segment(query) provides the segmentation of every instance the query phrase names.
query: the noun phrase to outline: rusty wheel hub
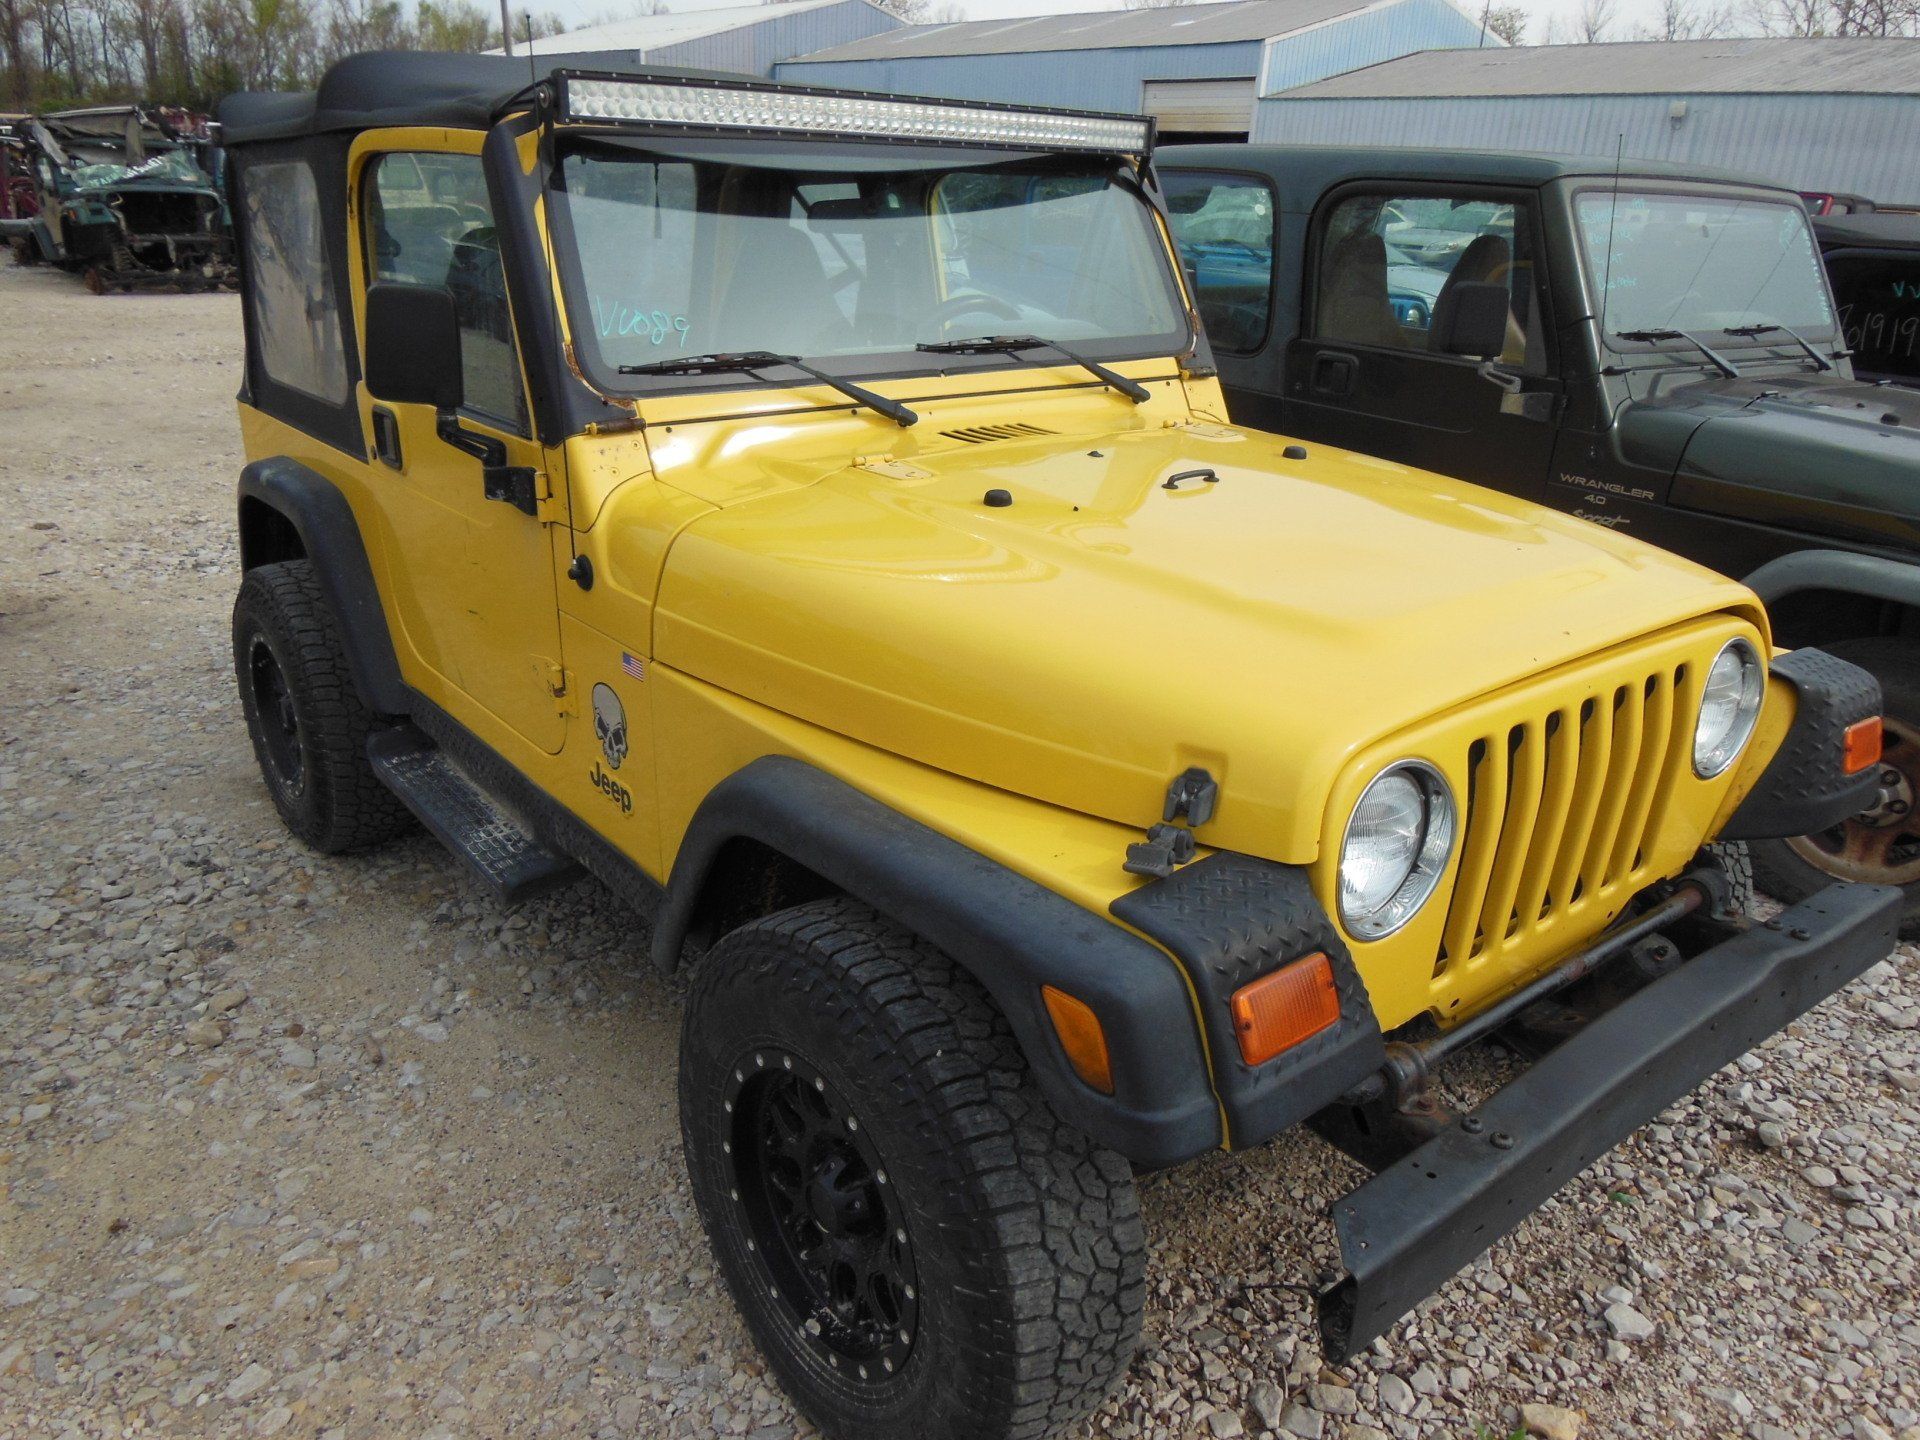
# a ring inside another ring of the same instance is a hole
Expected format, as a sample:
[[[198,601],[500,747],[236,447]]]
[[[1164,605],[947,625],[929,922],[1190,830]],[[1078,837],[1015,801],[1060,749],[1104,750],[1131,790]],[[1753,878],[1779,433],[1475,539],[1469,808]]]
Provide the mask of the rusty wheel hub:
[[[1920,729],[1889,716],[1884,721],[1884,748],[1877,775],[1878,789],[1873,803],[1859,814],[1830,829],[1788,841],[1790,848],[1821,871],[1846,880],[1901,886],[1920,880],[1920,813],[1916,813],[1916,795],[1920,795]]]

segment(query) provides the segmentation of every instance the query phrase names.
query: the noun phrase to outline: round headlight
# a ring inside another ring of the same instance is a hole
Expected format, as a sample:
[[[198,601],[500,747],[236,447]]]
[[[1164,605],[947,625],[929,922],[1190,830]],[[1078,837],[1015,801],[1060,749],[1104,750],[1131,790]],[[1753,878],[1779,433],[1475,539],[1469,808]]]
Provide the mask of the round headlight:
[[[1341,918],[1348,933],[1361,940],[1381,939],[1405,925],[1431,896],[1450,860],[1456,831],[1454,803],[1445,779],[1432,766],[1420,761],[1400,761],[1384,770],[1369,784],[1357,802],[1346,829],[1339,863],[1339,899]]]
[[[1764,688],[1764,670],[1754,646],[1744,638],[1734,638],[1724,645],[1711,665],[1703,691],[1694,740],[1694,769],[1701,779],[1711,779],[1723,773],[1736,758],[1752,734],[1759,715]]]

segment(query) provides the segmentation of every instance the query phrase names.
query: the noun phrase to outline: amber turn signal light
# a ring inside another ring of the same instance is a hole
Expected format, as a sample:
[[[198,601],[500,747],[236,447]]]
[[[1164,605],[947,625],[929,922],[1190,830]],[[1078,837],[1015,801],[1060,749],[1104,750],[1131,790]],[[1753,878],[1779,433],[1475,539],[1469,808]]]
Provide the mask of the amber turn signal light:
[[[1324,953],[1316,952],[1251,982],[1232,993],[1231,1013],[1243,1060],[1250,1066],[1260,1064],[1334,1024],[1340,1016],[1339,1000],[1330,961]]]
[[[1851,725],[1844,732],[1843,750],[1845,774],[1857,774],[1881,760],[1883,744],[1882,717],[1874,716]]]
[[[1052,986],[1042,986],[1043,999],[1063,1048],[1075,1072],[1083,1082],[1101,1093],[1111,1095],[1114,1090],[1109,1053],[1103,1030],[1096,1014],[1084,1001]]]

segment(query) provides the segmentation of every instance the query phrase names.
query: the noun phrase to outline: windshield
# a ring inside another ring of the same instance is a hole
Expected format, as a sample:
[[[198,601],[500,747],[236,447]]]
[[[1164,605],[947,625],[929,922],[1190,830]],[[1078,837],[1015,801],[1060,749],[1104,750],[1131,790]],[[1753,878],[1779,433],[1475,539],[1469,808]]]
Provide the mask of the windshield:
[[[1800,208],[1786,203],[1718,196],[1593,191],[1576,197],[1576,212],[1594,294],[1606,291],[1599,305],[1609,335],[1673,329],[1717,336],[1724,330],[1757,325],[1783,325],[1803,333],[1832,331],[1833,319],[1810,226]]]
[[[71,171],[75,185],[82,189],[106,188],[138,180],[204,187],[210,187],[208,179],[185,150],[167,150],[151,155],[141,162],[130,164],[115,162],[77,163]]]
[[[1188,343],[1184,313],[1151,210],[1101,162],[1045,160],[947,167],[910,154],[889,170],[866,158],[837,169],[790,169],[773,160],[663,158],[620,145],[595,143],[563,156],[555,202],[557,238],[575,344],[605,383],[621,368],[716,352],[766,351],[807,357],[838,373],[926,370],[956,363],[1009,363],[1004,354],[973,362],[930,361],[914,345],[993,334],[1038,335],[1102,357],[1174,353]],[[741,385],[740,374],[709,375],[675,384]]]

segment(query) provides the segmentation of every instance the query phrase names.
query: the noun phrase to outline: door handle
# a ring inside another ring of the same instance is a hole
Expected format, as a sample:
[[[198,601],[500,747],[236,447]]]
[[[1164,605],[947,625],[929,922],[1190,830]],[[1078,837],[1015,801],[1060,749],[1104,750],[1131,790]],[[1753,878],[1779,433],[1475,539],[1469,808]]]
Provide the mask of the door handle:
[[[1310,385],[1314,392],[1329,396],[1342,397],[1351,394],[1358,363],[1354,357],[1342,354],[1322,353],[1313,357],[1310,375]]]
[[[376,405],[371,411],[375,454],[380,461],[393,470],[403,469],[403,458],[398,420],[394,413],[386,407]]]

